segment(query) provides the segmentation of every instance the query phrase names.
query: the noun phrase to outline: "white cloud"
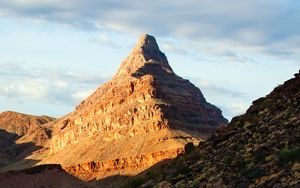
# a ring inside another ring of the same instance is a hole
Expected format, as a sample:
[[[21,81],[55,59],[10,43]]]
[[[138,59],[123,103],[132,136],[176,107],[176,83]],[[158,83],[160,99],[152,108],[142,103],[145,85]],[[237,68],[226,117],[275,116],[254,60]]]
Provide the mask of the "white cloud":
[[[194,51],[191,50],[190,52],[185,48],[180,45],[181,44],[177,42],[173,42],[165,41],[165,42],[161,44],[163,45],[160,45],[162,49],[166,51],[175,53],[185,55],[192,55],[190,54]]]
[[[14,81],[6,84],[2,84],[0,88],[0,92],[2,96],[6,96],[12,99],[17,100],[21,100],[21,98],[25,98],[29,99],[40,100],[47,94],[48,86],[47,86],[40,80],[23,80],[19,82]]]
[[[203,79],[199,79],[191,78],[191,79],[202,92],[207,101],[215,105],[222,110],[222,114],[227,118],[230,120],[233,117],[245,113],[247,109],[251,103],[253,99],[251,95],[251,97],[247,94],[243,92],[237,90],[232,90],[227,88],[222,85],[217,85],[210,81]]]
[[[232,103],[227,106],[229,107],[227,107],[230,113],[235,116],[244,114],[249,107],[249,104],[247,104],[240,102],[235,102],[237,103]]]
[[[252,56],[270,56],[279,60],[292,61],[296,62],[299,61],[300,26],[297,24],[300,19],[300,2],[292,0],[281,1],[279,0],[250,0],[244,1],[224,0],[210,1],[202,0],[198,1],[192,0],[183,1],[175,0],[171,2],[154,0],[150,2],[138,1],[128,1],[124,2],[115,0],[105,0],[101,1],[93,0],[67,0],[63,1],[53,0],[38,1],[36,0],[4,0],[0,2],[0,14],[12,17],[26,18],[36,20],[43,20],[73,26],[85,30],[100,30],[101,34],[94,40],[104,45],[114,48],[121,48],[120,43],[114,40],[110,37],[111,33],[107,34],[102,31],[108,31],[119,32],[134,35],[146,32],[162,37],[166,36],[181,39],[187,43],[174,46],[167,42],[162,47],[176,53],[186,54],[186,48],[192,48],[190,54],[200,56],[196,54],[202,54],[209,58],[215,56],[222,57],[215,61],[246,62],[254,61]],[[237,56],[228,58],[225,54],[229,50],[234,52]]]
[[[105,46],[113,48],[122,48],[122,46],[116,41],[114,41],[114,39],[112,37],[105,33],[102,33],[97,36],[99,37],[96,37],[95,41]]]
[[[213,83],[203,79],[193,79],[200,89],[206,92],[208,96],[218,96],[222,95],[223,96],[244,99],[242,98],[247,98],[247,96],[245,93],[228,89],[222,86],[220,86],[213,84]]]
[[[189,0],[183,1],[175,0],[171,2],[155,0],[151,1],[85,0],[46,0],[42,1],[32,0],[1,0],[0,5],[0,13],[1,17],[31,20],[35,22],[46,22],[62,24],[86,31],[101,32],[97,37],[91,39],[95,42],[113,48],[123,47],[120,41],[115,41],[112,33],[120,33],[126,36],[147,32],[164,40],[160,47],[168,52],[184,55],[194,58],[204,65],[215,62],[224,64],[241,63],[273,62],[295,62],[299,64],[300,38],[300,2],[293,0],[267,0],[263,1],[257,0],[236,1],[232,0],[201,1]],[[0,88],[0,95],[10,99],[14,98],[46,101],[51,102],[72,104],[89,93],[89,90],[94,88],[103,82],[103,78],[94,75],[88,76],[81,73],[64,70],[33,69],[18,65],[0,65],[0,75],[3,79]],[[243,92],[202,80],[197,83],[212,103],[221,105],[229,116],[241,112],[251,99]],[[16,96],[11,92],[16,89],[20,95]],[[264,74],[260,78],[267,78]]]
[[[14,63],[16,64],[0,64],[1,72],[0,78],[5,78],[0,81],[0,97],[5,98],[9,101],[13,101],[17,103],[22,103],[28,100],[34,101],[38,101],[41,103],[69,105],[74,105],[78,103],[90,94],[98,86],[103,83],[106,79],[96,75],[85,75],[79,72],[73,72],[55,68],[32,68],[25,65]]]

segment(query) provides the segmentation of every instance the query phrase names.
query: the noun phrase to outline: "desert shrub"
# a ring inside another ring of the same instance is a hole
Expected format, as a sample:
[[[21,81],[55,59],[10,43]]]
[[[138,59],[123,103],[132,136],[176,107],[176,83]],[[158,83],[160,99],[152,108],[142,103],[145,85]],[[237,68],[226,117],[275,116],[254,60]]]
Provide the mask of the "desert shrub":
[[[247,167],[247,164],[244,158],[240,156],[237,156],[234,160],[236,161],[236,165],[239,169],[243,169]]]
[[[198,187],[200,183],[201,182],[197,179],[194,179],[192,182],[192,187]]]
[[[201,156],[199,152],[196,150],[194,151],[193,152],[189,154],[189,160],[194,161],[195,161],[199,160]]]
[[[263,175],[264,171],[261,168],[253,166],[252,166],[249,165],[245,167],[242,171],[242,175],[245,177],[250,180],[253,179],[257,178]]]
[[[176,172],[176,174],[185,174],[189,172],[189,170],[188,166],[182,164],[178,166]]]
[[[262,163],[266,161],[266,152],[262,151],[260,151],[255,153],[254,154],[254,163],[257,164],[258,163]]]
[[[200,183],[206,179],[207,178],[207,174],[203,173],[205,174],[203,174],[192,181],[192,187],[198,187]]]
[[[288,163],[289,162],[294,162],[298,161],[299,163],[300,159],[300,148],[298,147],[294,147],[296,148],[286,148],[281,150],[278,155],[278,160],[279,164],[283,165],[284,164]]]
[[[207,179],[207,174],[205,173],[201,174],[200,176],[193,180],[192,185],[192,187],[197,187],[201,184],[200,183]]]
[[[190,153],[194,151],[195,149],[195,147],[193,143],[191,142],[187,143],[184,147],[185,153]]]
[[[123,187],[124,188],[135,188],[139,187],[150,180],[152,180],[156,179],[160,177],[160,174],[154,171],[148,171],[144,176],[140,177],[133,177],[129,179]]]
[[[125,186],[122,187],[126,188],[136,188],[141,186],[145,181],[144,179],[138,177],[136,178],[132,178],[129,180],[128,181]]]
[[[146,173],[146,177],[144,177],[148,180],[156,179],[161,175],[158,173],[153,171],[149,171]]]
[[[185,153],[182,157],[182,162],[187,161],[192,161],[194,162],[199,160],[201,156],[198,150],[194,148],[194,145],[192,150],[191,148],[190,148],[188,153]]]
[[[234,155],[232,154],[228,154],[230,155],[226,155],[226,157],[224,159],[224,164],[226,165],[230,165],[234,158]]]

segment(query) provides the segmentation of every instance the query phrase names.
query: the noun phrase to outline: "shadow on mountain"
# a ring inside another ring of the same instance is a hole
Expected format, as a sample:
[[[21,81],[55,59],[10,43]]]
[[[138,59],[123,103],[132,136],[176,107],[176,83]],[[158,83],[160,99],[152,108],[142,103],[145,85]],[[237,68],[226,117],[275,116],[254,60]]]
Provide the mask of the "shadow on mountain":
[[[140,67],[137,71],[131,74],[133,77],[138,78],[139,78],[146,75],[152,75],[156,76],[163,75],[161,76],[171,75],[175,76],[175,74],[171,71],[169,69],[165,68],[160,64],[154,60],[149,60],[143,65],[145,66]]]
[[[118,175],[112,176],[98,180],[92,180],[93,184],[97,187],[114,188],[133,188],[142,187],[147,188],[154,187],[158,182],[162,182],[163,180],[167,180],[169,182],[174,184],[182,179],[184,174],[187,175],[191,173],[189,166],[194,163],[199,159],[199,154],[198,150],[199,146],[195,146],[191,143],[186,144],[184,149],[186,153],[180,154],[175,158],[163,160],[146,169],[138,174],[134,176],[124,176]]]
[[[90,181],[95,187],[116,188],[134,188],[139,187],[143,184],[143,187],[152,187],[154,182],[153,180],[161,179],[164,178],[165,174],[161,174],[160,172],[169,164],[174,163],[175,159],[166,159],[162,161],[157,163],[136,175],[135,176],[117,175],[111,176],[98,180],[94,180]],[[177,172],[183,172],[183,169],[180,168],[180,165],[177,170],[179,171]]]
[[[33,152],[42,148],[41,146],[37,146],[33,143],[32,142],[22,143],[16,143],[16,142],[21,136],[18,135],[13,133],[10,133],[4,130],[0,129],[0,172],[3,172],[9,170],[16,169],[20,169],[27,168],[33,166],[40,161],[35,160],[27,159],[25,159],[25,158],[33,153]]]
[[[154,80],[152,84],[155,85],[156,91],[154,92],[155,98],[166,102],[172,105],[156,104],[161,108],[164,113],[165,118],[169,120],[170,124],[170,129],[179,130],[187,133],[193,137],[207,139],[218,126],[222,127],[227,125],[228,121],[217,114],[218,112],[221,116],[221,111],[213,105],[207,103],[201,91],[190,82],[178,76],[172,71],[164,67],[156,61],[151,59],[146,62],[145,64],[132,74],[133,77],[138,78],[148,75],[154,76]],[[190,96],[194,95],[194,97]],[[182,109],[186,108],[186,110]]]
[[[75,177],[65,172],[60,165],[56,164],[48,164],[46,165],[41,165],[37,166],[27,169],[22,170],[10,171],[4,173],[0,173],[0,177],[1,187],[29,188],[43,187],[44,188],[71,188],[92,188],[95,186],[91,186],[90,183],[82,181]]]
[[[56,164],[52,164],[35,166],[40,160],[25,159],[29,156],[34,152],[42,148],[41,146],[36,146],[33,142],[21,143],[15,143],[22,136],[12,133],[8,132],[4,130],[0,129],[0,183],[1,181],[0,187],[30,188],[34,188],[38,187],[49,188],[57,187],[58,188],[62,187],[83,188],[93,188],[89,182],[85,182],[65,172],[60,165]]]
[[[142,185],[144,187],[152,187],[157,180],[165,178],[166,174],[160,173],[168,164],[173,164],[175,160],[169,159],[160,162],[156,164],[135,176],[116,175],[108,177],[98,180],[92,180],[88,182],[79,179],[69,174],[58,164],[53,164],[41,165],[21,170],[15,170],[3,172],[0,172],[0,178],[1,186],[6,187],[12,187],[33,188],[37,187],[50,188],[56,187],[57,188],[63,188],[67,187],[78,188],[130,188],[140,187]],[[175,170],[181,173],[185,172],[179,167]]]
[[[102,179],[96,180],[92,180],[88,182],[92,184],[92,185],[96,187],[111,188],[118,188],[124,186],[131,177],[132,179],[132,176],[120,175],[114,175],[112,176],[106,177]]]

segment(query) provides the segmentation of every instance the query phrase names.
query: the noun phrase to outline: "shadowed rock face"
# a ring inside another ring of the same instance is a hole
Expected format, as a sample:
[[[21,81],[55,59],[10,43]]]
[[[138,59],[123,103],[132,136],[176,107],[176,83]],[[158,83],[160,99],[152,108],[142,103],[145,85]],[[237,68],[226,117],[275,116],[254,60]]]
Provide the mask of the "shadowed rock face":
[[[0,177],[1,187],[22,188],[38,188],[36,187],[51,188],[55,187],[58,188],[65,188],[69,187],[76,188],[93,188],[88,183],[80,181],[80,180],[70,175],[64,171],[60,165],[42,165],[28,169],[16,171],[11,171],[4,173],[0,173]]]
[[[218,127],[227,123],[220,110],[206,101],[200,90],[188,81],[176,75],[170,66],[166,57],[159,49],[154,37],[149,35],[143,35],[131,53],[123,62],[113,79],[100,87],[89,97],[80,103],[73,112],[45,126],[45,128],[51,129],[52,136],[43,151],[34,154],[28,158],[41,160],[40,164],[59,163],[70,173],[86,180],[117,174],[124,175],[134,175],[146,168],[164,159],[173,158],[183,152],[184,145],[189,142],[199,143],[205,139]]]

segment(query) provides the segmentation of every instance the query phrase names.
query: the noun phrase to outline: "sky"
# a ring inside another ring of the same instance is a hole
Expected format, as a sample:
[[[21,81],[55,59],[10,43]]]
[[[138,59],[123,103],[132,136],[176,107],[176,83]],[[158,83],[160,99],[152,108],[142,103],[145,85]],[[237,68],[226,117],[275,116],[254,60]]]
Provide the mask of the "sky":
[[[11,110],[31,114],[42,115],[61,116],[74,110],[75,106],[105,82],[111,79],[122,61],[128,54],[141,34],[146,33],[155,36],[161,49],[167,56],[170,64],[176,73],[184,78],[188,79],[202,91],[207,101],[217,106],[223,111],[223,115],[229,119],[237,115],[243,114],[255,99],[265,96],[277,86],[293,76],[300,68],[300,1],[296,0],[214,0],[175,0],[171,1],[163,0],[142,1],[132,0],[125,1],[111,0],[0,0],[0,111]]]

